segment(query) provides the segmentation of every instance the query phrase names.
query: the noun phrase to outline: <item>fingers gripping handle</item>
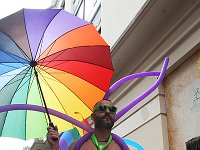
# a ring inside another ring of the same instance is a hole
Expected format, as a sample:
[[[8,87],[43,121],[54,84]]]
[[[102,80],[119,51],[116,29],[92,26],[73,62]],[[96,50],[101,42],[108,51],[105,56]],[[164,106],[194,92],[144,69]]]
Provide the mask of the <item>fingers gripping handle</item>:
[[[55,131],[56,129],[53,123],[51,121],[49,124],[50,128],[51,126]],[[52,139],[53,141],[57,141],[59,139],[54,137]]]

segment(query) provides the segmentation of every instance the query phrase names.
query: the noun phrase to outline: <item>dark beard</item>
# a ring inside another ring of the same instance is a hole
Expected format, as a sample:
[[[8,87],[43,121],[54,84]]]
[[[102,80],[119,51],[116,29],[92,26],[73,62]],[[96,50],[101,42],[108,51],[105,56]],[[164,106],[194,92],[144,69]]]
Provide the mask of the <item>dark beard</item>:
[[[114,120],[112,120],[110,116],[105,115],[105,116],[100,118],[96,117],[95,120],[95,127],[105,129],[110,129],[108,130],[112,129],[112,128],[114,124]],[[105,121],[105,120],[103,119],[107,117],[109,117],[110,121],[110,122]]]

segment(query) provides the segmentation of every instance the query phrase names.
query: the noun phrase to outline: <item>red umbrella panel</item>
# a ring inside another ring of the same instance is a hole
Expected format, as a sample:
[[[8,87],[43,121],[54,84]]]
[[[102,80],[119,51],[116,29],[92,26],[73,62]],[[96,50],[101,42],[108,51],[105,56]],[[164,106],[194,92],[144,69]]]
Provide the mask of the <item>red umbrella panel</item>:
[[[36,10],[32,9],[23,9],[13,14],[0,20],[0,83],[0,106],[12,104],[33,104],[41,106],[45,106],[44,99],[47,107],[64,113],[82,122],[82,118],[74,112],[80,112],[85,119],[90,116],[93,105],[98,101],[103,98],[109,87],[113,72],[113,68],[110,53],[110,48],[96,30],[92,24],[81,19],[63,10],[57,9]],[[30,111],[23,110],[19,111],[13,111],[0,113],[0,132],[1,136],[14,137],[24,139],[28,139],[36,137],[44,137],[46,134],[46,128],[48,124],[48,117],[42,113]],[[51,115],[51,120],[57,125],[61,132],[74,128],[73,125]]]

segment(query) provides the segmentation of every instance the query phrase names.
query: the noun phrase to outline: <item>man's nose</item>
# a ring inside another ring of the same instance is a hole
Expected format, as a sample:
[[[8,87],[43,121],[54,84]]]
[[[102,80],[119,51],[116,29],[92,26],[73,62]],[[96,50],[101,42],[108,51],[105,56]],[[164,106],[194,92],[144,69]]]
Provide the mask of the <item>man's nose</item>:
[[[107,107],[105,113],[110,113],[110,111]]]

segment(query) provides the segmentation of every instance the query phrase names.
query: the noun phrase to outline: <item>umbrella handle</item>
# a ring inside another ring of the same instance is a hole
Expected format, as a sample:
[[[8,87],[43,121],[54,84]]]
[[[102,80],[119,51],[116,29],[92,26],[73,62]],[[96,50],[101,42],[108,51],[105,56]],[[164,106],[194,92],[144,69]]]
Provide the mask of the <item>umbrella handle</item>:
[[[57,130],[56,129],[54,125],[52,122],[49,122],[49,126],[53,128],[53,130]],[[59,139],[54,137],[50,139],[54,140],[52,141],[57,141]]]

